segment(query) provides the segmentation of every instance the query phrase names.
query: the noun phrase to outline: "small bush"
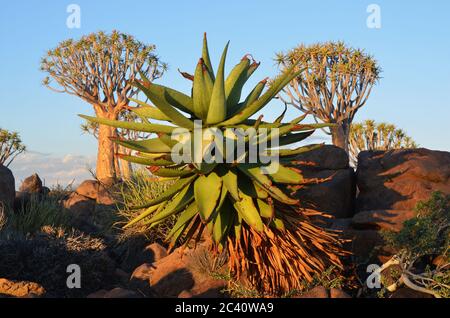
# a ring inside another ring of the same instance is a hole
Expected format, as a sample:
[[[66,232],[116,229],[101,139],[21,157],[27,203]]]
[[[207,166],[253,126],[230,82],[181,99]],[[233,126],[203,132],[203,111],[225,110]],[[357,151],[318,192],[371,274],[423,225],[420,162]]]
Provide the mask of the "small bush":
[[[439,192],[435,192],[428,201],[418,203],[416,207],[417,215],[413,218],[404,222],[404,226],[400,232],[384,232],[383,236],[388,246],[392,247],[396,252],[393,258],[383,265],[381,269],[387,269],[393,265],[398,266],[400,272],[395,277],[396,281],[388,286],[385,286],[387,290],[392,291],[396,290],[398,286],[404,284],[408,287],[417,291],[430,294],[436,297],[450,298],[450,195],[445,195]],[[441,259],[440,264],[430,264],[430,260],[435,259],[437,256]]]
[[[435,192],[427,202],[419,202],[416,207],[417,216],[404,222],[404,225],[401,231],[397,233],[393,232],[383,232],[383,236],[387,244],[397,251],[406,250],[414,259],[426,255],[439,255],[448,250],[450,243],[450,195],[446,196],[439,192]]]
[[[64,210],[58,197],[53,197],[49,196],[41,199],[39,196],[31,196],[29,200],[22,205],[18,211],[14,211],[10,209],[2,209],[4,213],[0,213],[0,219],[4,219],[0,223],[4,223],[2,227],[0,224],[0,237],[21,236],[25,236],[36,233],[44,226],[53,226],[66,228],[70,226],[70,219],[68,213]]]
[[[116,224],[122,226],[135,218],[143,212],[143,210],[137,210],[132,208],[143,205],[150,200],[158,196],[168,189],[173,182],[172,180],[164,180],[153,177],[145,169],[141,169],[134,172],[132,178],[123,182],[120,186],[118,195],[120,202],[118,212],[123,221]],[[125,229],[121,236],[121,241],[131,236],[138,235],[145,235],[147,239],[153,242],[162,242],[169,231],[176,221],[176,216],[167,220],[151,228],[144,224],[138,223]]]
[[[223,279],[227,280],[229,277],[229,271],[227,267],[228,259],[229,255],[225,252],[214,254],[216,253],[211,253],[208,249],[204,248],[199,250],[195,257],[192,261],[192,269],[196,271],[210,276],[215,279]]]

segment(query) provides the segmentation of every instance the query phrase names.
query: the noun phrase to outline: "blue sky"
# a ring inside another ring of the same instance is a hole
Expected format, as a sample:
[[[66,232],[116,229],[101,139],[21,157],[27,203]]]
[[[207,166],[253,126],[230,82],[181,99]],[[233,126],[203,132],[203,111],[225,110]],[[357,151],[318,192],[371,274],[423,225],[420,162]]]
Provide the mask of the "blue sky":
[[[366,106],[358,112],[356,121],[372,118],[378,121],[388,121],[406,130],[420,145],[431,149],[450,150],[448,123],[450,116],[450,2],[446,0],[422,1],[397,0],[393,1],[364,0],[344,1],[327,0],[318,2],[294,0],[274,1],[256,0],[242,1],[174,1],[119,1],[111,0],[79,1],[45,0],[41,1],[16,1],[2,2],[0,9],[0,29],[1,41],[0,59],[2,74],[0,78],[0,127],[18,131],[33,154],[43,154],[42,160],[48,165],[49,157],[60,162],[69,155],[73,158],[84,158],[91,163],[96,151],[96,142],[92,137],[81,134],[79,127],[81,120],[76,113],[92,113],[89,105],[75,97],[50,91],[40,84],[44,74],[39,71],[39,61],[48,49],[54,47],[62,40],[100,30],[109,31],[113,29],[132,34],[141,41],[154,44],[161,59],[169,64],[170,70],[160,82],[187,92],[190,85],[178,75],[177,68],[192,72],[200,54],[202,33],[207,31],[213,61],[217,61],[226,41],[231,40],[227,67],[231,67],[247,52],[263,63],[248,86],[267,76],[274,76],[277,71],[273,58],[276,52],[288,49],[300,43],[311,43],[330,40],[343,40],[351,46],[363,48],[377,59],[383,70],[383,77],[374,90]],[[374,3],[381,7],[382,29],[370,29],[366,26],[367,6]],[[81,7],[81,29],[66,28],[67,7],[72,2]],[[282,110],[279,104],[272,102],[265,113],[268,118],[274,117]],[[12,168],[23,169],[24,163],[19,162]],[[33,168],[33,163],[27,162],[27,171]],[[52,174],[51,165],[44,173]]]

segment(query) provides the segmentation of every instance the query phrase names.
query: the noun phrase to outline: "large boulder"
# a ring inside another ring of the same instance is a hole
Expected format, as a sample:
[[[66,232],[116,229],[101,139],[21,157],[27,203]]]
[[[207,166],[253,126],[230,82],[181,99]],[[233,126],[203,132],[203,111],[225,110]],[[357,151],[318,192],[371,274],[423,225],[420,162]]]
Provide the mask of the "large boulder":
[[[149,245],[148,238],[142,235],[133,235],[119,243],[113,250],[114,256],[119,264],[121,269],[127,272],[131,272],[140,265],[146,263],[151,264],[160,260],[168,255],[166,248],[156,242]]]
[[[96,201],[97,204],[103,205],[107,206],[116,204],[110,190],[109,191],[106,187],[95,180],[85,180],[79,185],[75,191],[78,194],[88,198]]]
[[[43,185],[42,181],[38,174],[35,173],[24,180],[20,186],[18,191],[15,193],[14,210],[19,211],[25,206],[29,204],[31,200],[35,200],[36,199],[41,200],[45,199],[50,192],[49,188]]]
[[[79,185],[74,192],[69,195],[67,199],[63,201],[64,207],[73,215],[73,225],[77,228],[88,233],[94,233],[99,230],[99,219],[101,219],[100,213],[109,209],[113,206],[115,206],[115,202],[109,190],[105,188],[102,184],[95,180],[86,180]]]
[[[78,186],[75,192],[80,195],[93,200],[99,205],[110,206],[115,204],[115,201],[112,195],[110,190],[96,180],[85,180]]]
[[[292,165],[299,169],[305,178],[311,182],[311,183],[296,191],[295,195],[299,198],[306,208],[311,208],[331,215],[337,218],[345,218],[353,216],[354,206],[355,186],[354,173],[353,169],[349,167],[349,162],[348,157],[344,150],[338,147],[331,145],[326,145],[322,147],[299,155],[293,160]]]
[[[85,219],[90,218],[94,214],[95,208],[95,201],[76,192],[72,192],[69,196],[63,203],[64,207],[70,211],[76,218],[81,218]]]
[[[358,229],[364,230],[365,229],[386,230],[393,231],[397,232],[401,230],[404,222],[414,217],[417,214],[412,210],[375,210],[371,211],[363,211],[355,215],[352,219],[352,227]]]
[[[95,200],[97,199],[98,193],[99,183],[95,180],[85,180],[79,185],[75,191],[78,194],[90,199]]]
[[[15,196],[15,180],[11,170],[6,167],[2,165],[0,165],[0,205],[5,205],[11,207],[13,207]]]
[[[69,211],[71,218],[71,222],[74,227],[84,232],[89,233],[94,233],[98,231],[97,227],[94,223],[94,218],[96,206],[95,200],[89,198],[79,194],[76,192],[72,192],[69,196],[63,203],[63,207]]]
[[[24,192],[36,194],[41,194],[44,190],[44,188],[41,180],[38,174],[35,173],[24,180],[19,188],[19,192]]]
[[[207,270],[198,268],[197,261],[206,248],[203,244],[194,249],[186,249],[178,248],[172,253],[156,262],[139,266],[133,273],[131,279],[131,286],[145,294],[160,297],[178,297],[181,293],[185,294],[189,293],[193,297],[223,297],[221,291],[226,285],[226,281],[214,278]]]
[[[450,152],[434,151],[422,148],[420,149],[408,149],[384,151],[365,151],[360,153],[358,157],[357,182],[359,193],[356,203],[357,212],[375,210],[413,210],[418,201],[429,199],[432,192],[438,190],[450,195]]]

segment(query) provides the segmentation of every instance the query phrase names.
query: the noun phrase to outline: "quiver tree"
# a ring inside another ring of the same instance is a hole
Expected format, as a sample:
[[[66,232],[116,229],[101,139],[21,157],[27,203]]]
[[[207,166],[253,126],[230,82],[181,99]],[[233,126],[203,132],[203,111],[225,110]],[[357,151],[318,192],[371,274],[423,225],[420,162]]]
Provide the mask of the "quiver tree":
[[[109,35],[102,32],[94,33],[83,37],[77,41],[70,39],[62,42],[54,50],[49,50],[41,62],[41,69],[50,75],[44,79],[44,85],[57,92],[62,92],[77,96],[88,103],[93,107],[97,117],[113,120],[119,119],[120,114],[128,107],[129,99],[137,94],[136,88],[131,85],[139,72],[144,73],[151,80],[161,77],[166,68],[165,64],[161,63],[155,52],[155,46],[143,44],[129,35],[114,31]],[[109,184],[116,180],[116,169],[114,163],[114,143],[110,140],[117,137],[116,129],[100,124],[98,131],[98,150],[96,170],[97,178],[104,183]],[[51,80],[55,81],[59,87],[51,87]]]
[[[129,180],[131,179],[133,172],[133,168],[131,162],[124,160],[119,156],[114,156],[114,163],[116,176],[120,176],[122,179]],[[117,128],[117,134],[120,139],[126,139],[133,140],[144,139],[149,137],[149,133],[137,132],[132,130],[121,128]],[[93,122],[87,121],[81,125],[81,129],[83,132],[91,135],[98,139],[98,136],[100,124]],[[119,119],[120,120],[136,122],[143,122],[137,115],[130,111],[125,111],[120,114]],[[114,145],[116,154],[119,153],[130,155],[132,154],[132,150],[115,143]]]
[[[326,133],[331,134],[333,144],[342,148],[348,153],[348,141],[350,126],[358,109],[365,105],[373,87],[379,78],[380,70],[375,60],[361,50],[348,47],[342,42],[330,42],[322,44],[317,44],[310,46],[301,45],[285,53],[277,53],[276,60],[282,71],[297,63],[296,70],[304,70],[285,87],[279,97],[287,104],[291,105],[325,123],[332,123],[336,124]]]
[[[0,166],[2,165],[8,167],[11,163],[18,155],[26,150],[26,148],[17,132],[11,132],[7,130],[0,128]]]
[[[355,123],[351,125],[349,139],[349,152],[351,164],[356,167],[358,153],[367,150],[385,150],[409,148],[417,148],[418,146],[411,137],[408,136],[403,130],[396,128],[394,124],[380,123],[376,123],[372,120],[367,120],[362,123]]]

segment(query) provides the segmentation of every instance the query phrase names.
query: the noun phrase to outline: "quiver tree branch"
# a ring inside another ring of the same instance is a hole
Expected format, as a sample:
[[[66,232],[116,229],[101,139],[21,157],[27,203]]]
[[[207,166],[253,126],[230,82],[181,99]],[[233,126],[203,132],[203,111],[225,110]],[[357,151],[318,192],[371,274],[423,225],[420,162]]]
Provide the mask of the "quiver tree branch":
[[[348,136],[350,126],[358,110],[365,105],[371,92],[373,86],[379,79],[380,69],[374,59],[361,50],[348,47],[342,42],[330,42],[322,44],[317,44],[310,46],[301,45],[285,53],[277,53],[276,60],[282,71],[295,64],[298,71],[305,69],[285,87],[280,97],[283,101],[308,114],[312,114],[317,119],[326,123],[334,123],[338,124],[331,132],[334,144],[343,148],[348,152]]]

